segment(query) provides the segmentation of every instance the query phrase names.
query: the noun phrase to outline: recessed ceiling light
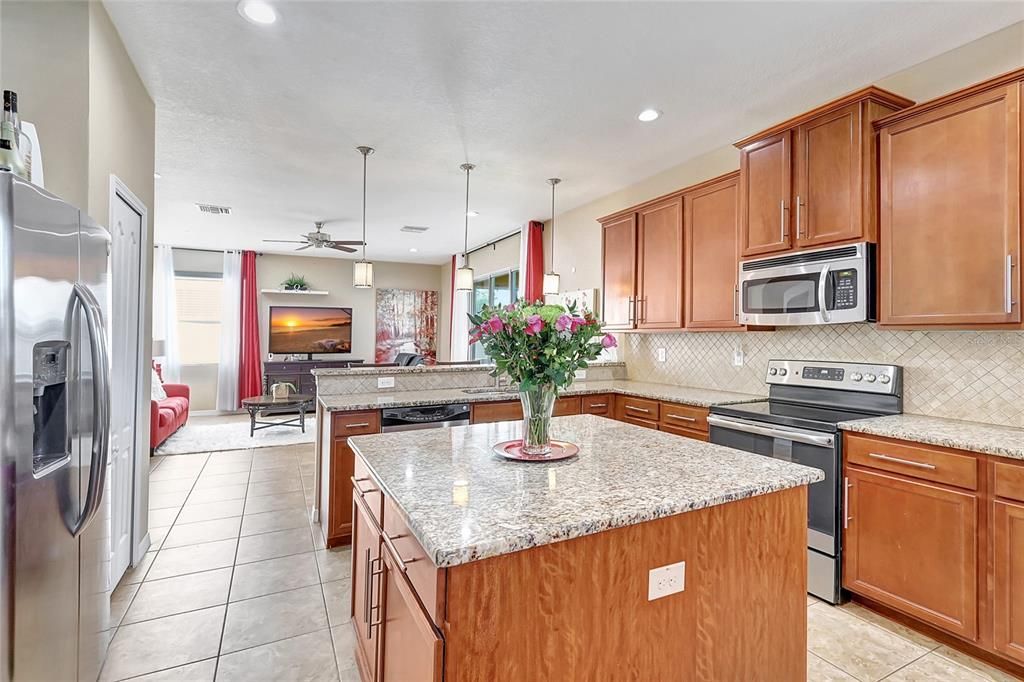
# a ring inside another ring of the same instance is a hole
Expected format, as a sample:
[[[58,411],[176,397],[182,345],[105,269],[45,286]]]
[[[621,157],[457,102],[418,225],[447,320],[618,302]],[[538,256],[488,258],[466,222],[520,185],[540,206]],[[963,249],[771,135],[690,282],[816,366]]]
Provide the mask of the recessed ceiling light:
[[[154,179],[156,179],[158,180],[162,178],[162,176],[160,173],[156,172],[154,172]]]
[[[277,13],[271,5],[261,0],[241,0],[237,7],[239,14],[249,21],[256,24],[265,25],[273,24],[277,19]]]
[[[412,247],[408,250],[413,253],[418,252],[418,250],[416,247]]]
[[[658,110],[654,109],[646,109],[640,112],[637,118],[642,122],[650,122],[655,120],[659,118],[662,113]]]
[[[466,215],[469,217],[475,217],[479,216],[479,212],[478,212],[474,210],[469,210]]]

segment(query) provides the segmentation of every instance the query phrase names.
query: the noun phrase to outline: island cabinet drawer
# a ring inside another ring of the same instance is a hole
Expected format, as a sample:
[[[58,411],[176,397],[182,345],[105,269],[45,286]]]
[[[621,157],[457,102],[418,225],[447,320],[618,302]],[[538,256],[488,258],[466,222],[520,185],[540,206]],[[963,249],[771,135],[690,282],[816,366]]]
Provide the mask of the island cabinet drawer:
[[[612,410],[612,394],[596,394],[594,395],[584,395],[581,399],[581,414],[608,415]]]
[[[660,411],[660,404],[658,401],[628,396],[619,396],[617,400],[617,415],[619,419],[626,420],[627,417],[655,422],[659,421]]]
[[[708,429],[707,417],[710,412],[705,408],[666,402],[661,402],[660,425],[682,428],[707,433]]]
[[[354,473],[352,481],[354,496],[359,496],[376,524],[381,526],[383,519],[384,495],[379,485],[373,477],[364,461],[358,456],[354,456]]]
[[[659,426],[657,422],[632,417],[627,413],[620,418],[620,421],[638,426],[655,430],[659,430]]]
[[[332,434],[335,438],[379,433],[381,429],[380,416],[380,410],[353,412],[336,411],[332,413]]]
[[[978,459],[968,453],[960,454],[946,449],[898,441],[894,441],[855,434],[847,434],[845,442],[845,456],[847,463],[901,474],[911,477],[945,484],[971,490],[978,490]]]
[[[994,473],[994,495],[1017,501],[1024,502],[1024,465],[1013,464],[997,461],[993,463]]]
[[[393,501],[385,496],[384,510],[383,537],[384,542],[389,548],[396,563],[411,585],[422,607],[433,623],[440,628],[444,620],[445,579],[447,573],[436,566],[407,526],[403,516]]]

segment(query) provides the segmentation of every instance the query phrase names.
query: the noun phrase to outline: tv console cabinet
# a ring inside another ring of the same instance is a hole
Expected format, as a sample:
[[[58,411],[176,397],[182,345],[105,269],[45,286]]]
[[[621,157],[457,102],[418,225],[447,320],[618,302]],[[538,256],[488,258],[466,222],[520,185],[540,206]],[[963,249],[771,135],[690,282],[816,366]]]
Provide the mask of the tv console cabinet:
[[[336,368],[347,368],[364,364],[362,360],[356,359],[348,360],[307,360],[267,361],[263,362],[263,394],[269,394],[272,384],[284,382],[292,384],[299,393],[315,395],[316,391],[315,377],[310,372],[315,369]]]

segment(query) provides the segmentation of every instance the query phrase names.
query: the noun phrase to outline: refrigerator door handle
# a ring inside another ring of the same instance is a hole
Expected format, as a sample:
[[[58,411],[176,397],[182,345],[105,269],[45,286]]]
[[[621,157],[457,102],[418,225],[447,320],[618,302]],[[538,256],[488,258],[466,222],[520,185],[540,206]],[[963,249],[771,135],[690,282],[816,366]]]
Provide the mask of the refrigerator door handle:
[[[76,303],[81,304],[90,341],[93,378],[92,382],[93,394],[92,452],[90,472],[86,497],[81,516],[70,532],[77,538],[89,525],[100,508],[105,486],[110,429],[109,408],[109,361],[101,308],[90,290],[76,282],[69,305],[68,323]]]

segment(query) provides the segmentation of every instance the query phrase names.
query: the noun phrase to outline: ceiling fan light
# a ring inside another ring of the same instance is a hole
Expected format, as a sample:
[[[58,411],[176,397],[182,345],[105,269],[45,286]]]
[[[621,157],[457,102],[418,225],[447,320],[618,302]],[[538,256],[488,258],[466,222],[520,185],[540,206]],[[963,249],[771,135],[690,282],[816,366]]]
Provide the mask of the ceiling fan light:
[[[455,287],[457,292],[469,292],[473,290],[474,282],[474,272],[472,267],[463,267],[456,270],[455,281]]]
[[[543,278],[543,294],[546,296],[550,295],[552,296],[559,295],[560,291],[560,275],[554,272],[550,272],[545,274]]]
[[[359,289],[367,289],[373,287],[373,263],[365,260],[360,260],[353,263],[353,287]]]

